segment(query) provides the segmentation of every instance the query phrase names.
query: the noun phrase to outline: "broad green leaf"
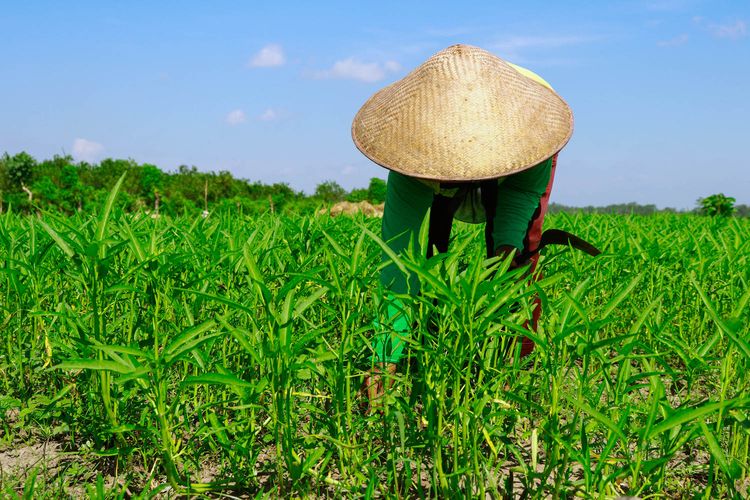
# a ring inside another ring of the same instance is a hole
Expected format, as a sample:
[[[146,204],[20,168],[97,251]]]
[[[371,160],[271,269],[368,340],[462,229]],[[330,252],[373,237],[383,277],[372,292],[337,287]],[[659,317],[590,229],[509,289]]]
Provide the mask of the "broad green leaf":
[[[630,294],[638,284],[642,278],[643,274],[638,274],[632,278],[630,282],[619,291],[608,303],[604,310],[599,316],[602,319],[609,317],[613,310],[619,306]]]
[[[192,326],[184,330],[173,338],[165,347],[163,351],[164,356],[168,358],[173,356],[177,356],[182,351],[182,347],[191,342],[196,337],[215,327],[215,322],[212,320],[207,320],[200,324]]]
[[[298,300],[296,304],[294,309],[293,316],[296,318],[300,317],[304,311],[323,296],[328,291],[324,288],[320,288],[312,293],[308,296],[302,299]]]
[[[126,176],[127,172],[124,171],[110,192],[99,217],[97,228],[96,236],[98,244],[102,244],[105,238],[106,229],[114,203],[123,182]]]
[[[703,421],[700,421],[699,424],[707,443],[708,443],[711,454],[718,463],[721,468],[730,480],[735,480],[737,478],[731,469],[724,453],[716,438]]]
[[[105,360],[79,359],[73,359],[61,363],[51,368],[52,369],[75,370],[96,370],[111,371],[119,373],[129,373],[134,369],[127,366],[113,361]]]
[[[43,220],[40,219],[38,222],[45,230],[65,254],[71,259],[75,254],[74,250],[70,246],[62,237]]]
[[[235,375],[212,372],[199,375],[191,376],[186,377],[182,384],[182,385],[195,384],[207,384],[224,385],[236,387],[252,388],[256,385],[254,384],[238,378]]]
[[[746,359],[750,360],[750,344],[744,339],[737,335],[736,331],[720,317],[710,299],[706,295],[693,276],[690,277],[691,281],[697,290],[711,317],[719,327],[739,349]]]
[[[612,420],[602,413],[592,408],[582,400],[570,397],[566,397],[567,401],[577,408],[590,416],[600,423],[602,424],[618,437],[623,443],[627,443],[628,440],[622,429],[615,424]]]
[[[736,398],[734,399],[711,403],[706,403],[700,406],[679,409],[668,414],[666,418],[659,422],[650,429],[646,435],[646,438],[651,438],[660,434],[673,428],[687,423],[696,422],[703,418],[724,408],[746,404],[750,402],[750,398]]]
[[[180,291],[195,295],[204,298],[208,300],[217,302],[222,303],[229,306],[234,309],[239,310],[253,315],[254,311],[247,307],[239,303],[223,297],[206,293],[196,290],[186,289],[178,287],[174,287],[173,290]]]

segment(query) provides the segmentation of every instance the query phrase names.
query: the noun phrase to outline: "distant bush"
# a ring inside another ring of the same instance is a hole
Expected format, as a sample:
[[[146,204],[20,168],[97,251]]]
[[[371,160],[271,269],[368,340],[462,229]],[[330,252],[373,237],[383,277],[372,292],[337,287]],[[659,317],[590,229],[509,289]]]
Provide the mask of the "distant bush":
[[[712,216],[730,216],[735,212],[734,204],[736,200],[735,198],[726,196],[722,193],[718,193],[698,200],[698,204],[701,212],[705,215]]]

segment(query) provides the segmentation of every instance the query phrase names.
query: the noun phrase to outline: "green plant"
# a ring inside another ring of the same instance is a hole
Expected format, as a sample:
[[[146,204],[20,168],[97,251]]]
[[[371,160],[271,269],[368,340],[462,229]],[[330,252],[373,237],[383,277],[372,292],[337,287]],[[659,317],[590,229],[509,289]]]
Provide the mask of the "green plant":
[[[704,215],[713,216],[731,216],[734,212],[734,204],[736,200],[735,198],[726,196],[722,193],[718,193],[698,200],[699,208]]]
[[[55,440],[69,458],[87,458],[86,474],[61,474],[59,481],[12,477],[0,494],[32,489],[35,496],[60,496],[83,483],[92,496],[129,494],[228,494],[240,496],[541,497],[675,496],[742,497],[750,449],[750,353],[746,332],[750,319],[750,221],[737,217],[721,222],[686,214],[628,215],[558,214],[546,222],[603,244],[604,254],[594,259],[566,250],[546,251],[539,265],[545,277],[532,285],[496,259],[484,260],[482,229],[457,223],[452,250],[428,260],[415,251],[389,257],[423,283],[421,296],[401,296],[414,321],[407,354],[379,413],[367,413],[359,389],[371,363],[372,321],[387,307],[378,277],[384,244],[377,236],[381,221],[360,216],[333,218],[291,214],[240,215],[236,210],[203,218],[191,214],[153,218],[117,208],[127,180],[118,181],[94,214],[24,216],[12,212],[0,215],[0,401],[2,446]],[[533,335],[538,347],[531,358],[519,360],[512,342],[521,335]],[[544,311],[539,331],[524,329],[534,295],[541,299]]]
[[[370,179],[367,192],[367,197],[371,202],[376,204],[384,202],[386,197],[386,182],[379,178],[374,178]]]
[[[9,184],[12,189],[20,190],[22,186],[30,184],[33,174],[33,170],[36,164],[35,160],[27,152],[21,152],[11,157],[6,153],[3,159]]]
[[[334,181],[326,181],[317,185],[315,191],[314,196],[319,198],[326,202],[337,202],[343,200],[346,195],[346,191],[337,183]]]

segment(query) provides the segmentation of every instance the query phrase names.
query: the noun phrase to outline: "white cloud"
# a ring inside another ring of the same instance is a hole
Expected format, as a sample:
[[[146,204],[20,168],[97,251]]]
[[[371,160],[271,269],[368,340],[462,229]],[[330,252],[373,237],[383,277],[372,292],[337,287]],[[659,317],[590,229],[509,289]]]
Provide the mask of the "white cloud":
[[[726,38],[736,40],[747,35],[747,26],[745,22],[741,20],[739,20],[732,24],[710,24],[708,27],[709,31],[715,36],[719,38]]]
[[[395,61],[387,61],[383,63],[373,62],[363,62],[352,57],[335,62],[333,66],[330,70],[321,71],[315,74],[317,78],[351,79],[369,83],[375,82],[384,79],[387,73],[392,73],[400,70],[401,66]]]
[[[352,165],[345,165],[341,170],[341,174],[346,176],[350,175],[356,171],[355,167]]]
[[[707,31],[715,37],[736,40],[745,37],[748,32],[746,21],[738,20],[733,23],[719,24],[708,22],[704,17],[696,16],[692,19],[698,26]]]
[[[273,121],[279,118],[279,112],[271,108],[267,108],[262,114],[258,116],[258,119],[262,121]]]
[[[73,155],[76,159],[88,162],[93,162],[97,161],[104,150],[104,146],[96,142],[87,140],[82,138],[76,138],[73,143],[72,150]]]
[[[225,119],[228,124],[233,126],[238,125],[246,121],[246,117],[245,112],[240,109],[236,109],[228,113]]]
[[[401,70],[401,66],[398,62],[390,60],[385,62],[384,65],[385,70],[389,72],[396,72],[400,70]]]
[[[281,66],[285,64],[286,58],[282,47],[277,44],[269,44],[264,47],[254,55],[249,64],[252,67],[270,67]]]
[[[674,47],[683,45],[688,42],[689,38],[687,34],[682,34],[673,38],[657,42],[657,45],[661,47]]]

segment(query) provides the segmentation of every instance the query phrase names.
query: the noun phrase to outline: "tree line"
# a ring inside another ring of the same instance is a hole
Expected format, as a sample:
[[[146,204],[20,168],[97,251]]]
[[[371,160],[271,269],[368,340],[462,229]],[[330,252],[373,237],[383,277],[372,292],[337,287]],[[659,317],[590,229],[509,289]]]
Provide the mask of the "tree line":
[[[603,206],[591,206],[577,207],[556,203],[550,203],[548,213],[572,212],[595,213],[625,215],[651,215],[659,213],[689,213],[713,216],[727,216],[750,217],[750,206],[742,204],[734,205],[735,199],[720,193],[697,199],[695,208],[689,209],[678,209],[670,207],[659,208],[654,204],[639,204],[634,202],[614,204]]]
[[[178,215],[228,209],[241,210],[245,213],[253,213],[316,210],[321,204],[342,201],[367,201],[376,204],[384,202],[386,185],[382,179],[372,178],[367,188],[358,188],[348,192],[333,180],[319,184],[312,196],[293,189],[286,183],[265,184],[236,178],[228,171],[202,172],[194,166],[180,166],[175,172],[166,172],[151,164],[140,164],[131,159],[106,159],[97,164],[74,162],[71,156],[55,156],[51,159],[38,161],[24,151],[12,156],[6,153],[0,158],[0,211],[29,212],[36,210],[54,210],[70,214],[80,211],[94,211],[101,205],[116,182],[123,173],[127,173],[117,201],[120,206],[129,211],[154,211],[161,214]]]
[[[25,151],[12,156],[6,153],[0,158],[0,213],[11,209],[15,212],[28,213],[37,210],[53,210],[66,213],[95,211],[102,204],[112,187],[123,173],[127,172],[117,203],[129,211],[150,211],[173,216],[219,210],[239,210],[247,214],[267,212],[301,212],[317,210],[321,205],[342,201],[380,203],[385,200],[386,182],[379,178],[371,178],[367,188],[356,188],[348,192],[333,180],[318,184],[312,196],[293,189],[286,183],[267,184],[235,178],[229,171],[201,172],[194,166],[180,166],[175,172],[166,172],[151,164],[140,164],[131,159],[106,159],[96,164],[75,161],[69,156],[60,156],[38,161]],[[659,212],[679,212],[672,208],[659,209],[653,204],[642,205],[635,203],[615,204],[602,207],[574,207],[553,203],[548,207],[551,213],[576,211],[606,213],[650,215]],[[718,194],[699,199],[693,212],[724,215],[750,216],[750,206],[734,204],[735,199]]]

